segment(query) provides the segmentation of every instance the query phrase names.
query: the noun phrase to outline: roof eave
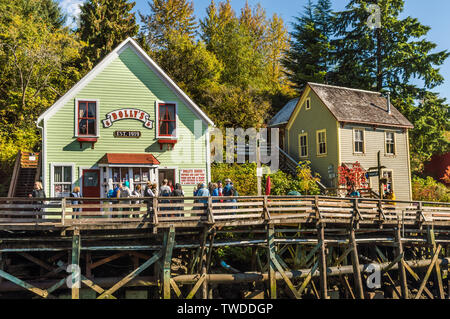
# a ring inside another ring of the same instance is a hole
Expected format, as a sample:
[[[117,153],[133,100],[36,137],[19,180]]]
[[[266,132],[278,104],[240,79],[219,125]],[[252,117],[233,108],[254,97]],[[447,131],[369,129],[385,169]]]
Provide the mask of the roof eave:
[[[157,65],[137,43],[136,41],[129,37],[121,43],[103,59],[68,91],[55,102],[54,104],[38,117],[37,122],[38,123],[52,115],[57,109],[63,105],[74,96],[86,85],[105,67],[118,55],[120,50],[129,44],[141,55],[144,61],[158,75],[159,75],[162,80],[175,91],[174,93],[178,95],[191,109],[195,113],[208,125],[215,126],[214,122],[189,98],[167,74]]]

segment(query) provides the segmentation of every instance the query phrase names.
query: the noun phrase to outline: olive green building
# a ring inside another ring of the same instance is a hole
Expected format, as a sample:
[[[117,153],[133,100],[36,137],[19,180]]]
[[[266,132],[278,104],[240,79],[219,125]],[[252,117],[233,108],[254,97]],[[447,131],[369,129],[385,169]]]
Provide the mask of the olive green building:
[[[322,183],[331,188],[338,187],[338,166],[345,166],[350,167],[358,161],[365,172],[372,171],[378,166],[377,154],[380,150],[381,155],[382,177],[387,179],[384,191],[393,190],[398,200],[412,200],[411,189],[408,130],[413,128],[412,124],[392,105],[387,97],[378,92],[374,92],[320,84],[308,83],[301,97],[290,102],[270,121],[269,126],[280,128],[280,143],[283,149],[293,158],[297,161],[310,160],[313,171],[320,174]],[[368,177],[368,186],[378,193],[378,176]]]

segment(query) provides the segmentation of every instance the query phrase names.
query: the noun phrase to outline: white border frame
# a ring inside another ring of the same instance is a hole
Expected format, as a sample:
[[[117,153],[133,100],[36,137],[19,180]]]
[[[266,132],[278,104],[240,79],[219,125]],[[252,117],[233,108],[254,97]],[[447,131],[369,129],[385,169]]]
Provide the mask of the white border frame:
[[[75,163],[71,162],[64,162],[66,163],[60,162],[53,162],[51,163],[50,164],[50,196],[51,198],[55,197],[54,190],[54,167],[57,166],[70,166],[72,169],[72,176],[71,181],[72,191],[74,187],[75,173]]]
[[[78,128],[78,118],[79,112],[77,112],[78,110],[78,105],[80,101],[83,102],[96,102],[96,134],[95,136],[91,135],[82,135],[81,137],[92,137],[99,138],[100,136],[100,130],[99,125],[100,121],[99,117],[100,113],[100,100],[98,99],[93,99],[75,98],[74,115],[74,137],[80,137],[79,135]]]
[[[155,133],[156,139],[178,139],[179,118],[178,117],[178,103],[174,101],[164,101],[158,100],[156,101],[155,102],[155,112],[156,116],[155,123],[155,128],[156,132]],[[160,136],[159,133],[159,104],[174,104],[175,106],[175,118],[176,120],[175,135],[171,136]]]

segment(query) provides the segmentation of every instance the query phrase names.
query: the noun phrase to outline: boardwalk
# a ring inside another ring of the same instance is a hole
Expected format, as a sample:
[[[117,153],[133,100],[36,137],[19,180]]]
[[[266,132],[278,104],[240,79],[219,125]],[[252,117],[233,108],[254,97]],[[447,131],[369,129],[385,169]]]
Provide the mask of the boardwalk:
[[[443,273],[448,268],[450,237],[450,203],[408,202],[371,199],[312,196],[252,196],[235,198],[237,202],[214,198],[140,198],[137,204],[126,203],[131,199],[68,198],[42,199],[16,198],[0,198],[0,276],[4,279],[0,284],[0,294],[25,289],[44,298],[57,298],[57,292],[66,290],[67,265],[80,266],[82,286],[93,289],[97,298],[119,298],[131,286],[154,287],[156,294],[164,298],[214,298],[217,287],[223,284],[254,283],[266,298],[304,298],[307,294],[320,298],[330,298],[331,286],[338,287],[341,298],[373,298],[374,290],[365,286],[370,265],[378,265],[382,273],[382,283],[392,291],[392,298],[447,298],[450,287]],[[216,253],[219,248],[235,246],[252,250],[244,269],[221,267]],[[102,268],[117,260],[126,261],[132,271],[118,271],[112,276],[103,275]],[[182,272],[173,265],[173,256],[185,263],[186,271]],[[80,289],[76,285],[69,290],[73,299],[80,298]],[[28,262],[31,271],[21,271],[24,261]]]

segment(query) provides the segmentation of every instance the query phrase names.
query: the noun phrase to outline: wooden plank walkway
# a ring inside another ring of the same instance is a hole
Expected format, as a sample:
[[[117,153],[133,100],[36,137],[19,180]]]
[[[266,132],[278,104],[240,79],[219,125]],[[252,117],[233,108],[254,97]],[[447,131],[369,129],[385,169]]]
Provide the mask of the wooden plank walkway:
[[[275,224],[321,223],[337,225],[347,225],[355,222],[361,225],[381,227],[380,226],[398,225],[418,227],[431,226],[450,228],[450,203],[446,203],[394,201],[362,198],[343,198],[316,196],[246,196],[244,197],[204,197],[182,197],[139,198],[138,202],[129,199],[73,198],[50,198],[46,199],[14,198],[0,198],[0,229],[31,230],[66,229],[124,229],[147,228],[201,228],[214,225],[219,227],[234,226],[245,226]]]

